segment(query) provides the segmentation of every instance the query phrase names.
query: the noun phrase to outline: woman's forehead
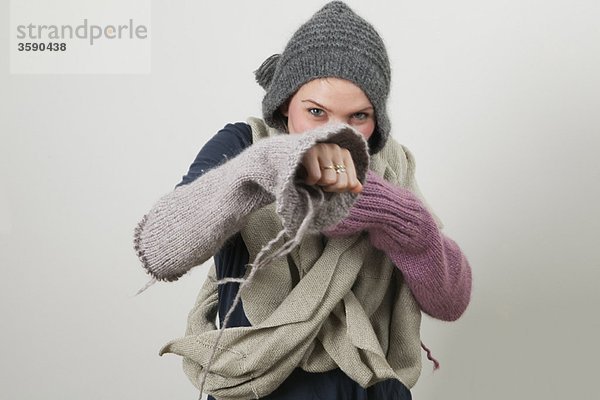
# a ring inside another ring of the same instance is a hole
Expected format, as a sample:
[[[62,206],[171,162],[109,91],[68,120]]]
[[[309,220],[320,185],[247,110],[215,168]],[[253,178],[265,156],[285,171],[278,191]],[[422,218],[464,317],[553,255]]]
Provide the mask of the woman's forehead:
[[[315,79],[308,82],[301,86],[294,96],[302,100],[310,99],[318,102],[337,101],[343,100],[347,102],[352,102],[358,106],[362,105],[369,106],[370,102],[362,89],[352,82],[348,80],[337,78],[329,77]]]

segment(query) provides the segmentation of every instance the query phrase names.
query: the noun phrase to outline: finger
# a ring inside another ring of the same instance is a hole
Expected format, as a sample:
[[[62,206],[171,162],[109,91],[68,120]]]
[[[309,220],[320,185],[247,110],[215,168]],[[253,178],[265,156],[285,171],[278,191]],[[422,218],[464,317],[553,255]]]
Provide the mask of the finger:
[[[325,186],[324,191],[337,192],[342,192],[347,191],[348,181],[347,173],[345,171],[333,169],[327,171],[333,171],[335,177],[335,181],[333,184]],[[338,147],[335,152],[335,156],[331,162],[334,166],[340,165],[345,166],[344,161],[342,149]]]
[[[319,161],[318,154],[318,148],[313,147],[307,151],[303,157],[302,165],[303,165],[306,171],[306,176],[305,183],[308,185],[315,185],[322,177]]]
[[[344,172],[338,172],[340,173],[336,173],[335,172],[337,181],[336,183],[332,185],[328,185],[323,187],[323,190],[329,192],[343,192],[348,191],[347,184],[347,174]]]
[[[319,161],[321,172],[321,179],[317,183],[318,185],[328,187],[326,186],[331,186],[336,184],[338,179],[337,175],[334,168],[333,169],[334,163],[330,158],[324,158]]]
[[[322,143],[317,148],[317,155],[321,172],[321,177],[318,181],[317,184],[321,186],[328,186],[337,184],[338,178],[334,168],[335,160],[340,160],[339,153],[340,148],[338,145],[330,143]]]
[[[347,187],[348,191],[356,193],[360,193],[362,190],[362,185],[358,179],[354,163],[351,154],[347,149],[343,149],[342,153],[344,158],[344,164],[346,167],[347,183]]]

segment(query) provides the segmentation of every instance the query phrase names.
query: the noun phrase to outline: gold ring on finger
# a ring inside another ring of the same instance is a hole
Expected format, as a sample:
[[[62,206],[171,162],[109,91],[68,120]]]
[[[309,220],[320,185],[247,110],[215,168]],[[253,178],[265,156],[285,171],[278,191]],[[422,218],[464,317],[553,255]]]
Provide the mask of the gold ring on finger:
[[[334,164],[334,168],[336,172],[336,173],[340,174],[341,173],[346,172],[346,169],[344,165],[340,164],[336,164],[335,166]]]

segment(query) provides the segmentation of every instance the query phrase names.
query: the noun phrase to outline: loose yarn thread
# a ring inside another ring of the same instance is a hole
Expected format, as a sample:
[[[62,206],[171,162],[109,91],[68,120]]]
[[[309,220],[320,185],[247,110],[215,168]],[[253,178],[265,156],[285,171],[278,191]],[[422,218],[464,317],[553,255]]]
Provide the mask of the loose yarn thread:
[[[240,301],[242,292],[251,284],[257,271],[269,264],[276,259],[287,255],[298,245],[306,233],[313,218],[315,213],[313,203],[309,193],[304,188],[298,188],[299,191],[304,193],[307,199],[308,211],[298,230],[293,238],[283,244],[271,254],[267,254],[279,240],[283,237],[286,232],[285,228],[280,231],[275,238],[265,245],[257,255],[253,263],[247,265],[252,268],[247,278],[224,278],[217,281],[217,285],[220,285],[232,282],[240,283],[238,291],[232,303],[227,312],[219,329],[219,333],[212,347],[211,354],[202,374],[200,385],[200,399],[201,399],[206,379],[210,370],[219,342],[233,312]],[[324,201],[324,193],[319,189],[317,204],[320,208]]]
[[[421,340],[421,346],[423,349],[427,354],[427,359],[431,361],[434,365],[434,371],[438,370],[440,368],[440,364],[438,360],[433,357],[432,354],[431,350],[427,347],[425,345]]]
[[[137,296],[146,290],[157,282],[157,279],[153,277],[141,288],[138,290],[134,296]]]

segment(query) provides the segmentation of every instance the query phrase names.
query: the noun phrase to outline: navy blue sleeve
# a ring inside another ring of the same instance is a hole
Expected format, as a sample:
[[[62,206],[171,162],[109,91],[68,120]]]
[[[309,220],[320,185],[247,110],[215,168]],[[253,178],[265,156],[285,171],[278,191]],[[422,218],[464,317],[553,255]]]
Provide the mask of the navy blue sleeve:
[[[182,181],[176,185],[176,187],[190,183],[212,168],[218,166],[237,155],[246,148],[252,144],[252,136],[251,127],[247,124],[242,122],[238,122],[233,124],[228,124],[214,135],[202,148],[189,168],[187,174],[182,177]]]
[[[210,139],[202,148],[189,168],[188,173],[184,175],[181,182],[176,187],[189,184],[209,170],[218,166],[237,155],[252,144],[252,134],[251,127],[245,123],[239,122],[232,124],[228,124]],[[245,266],[249,261],[249,254],[239,231],[228,240],[214,257],[218,280],[227,277],[243,278],[245,272]],[[233,303],[239,289],[239,283],[231,282],[218,286],[219,310],[220,327],[225,315]],[[241,326],[251,326],[244,312],[242,303],[240,301],[228,323],[228,327]]]

